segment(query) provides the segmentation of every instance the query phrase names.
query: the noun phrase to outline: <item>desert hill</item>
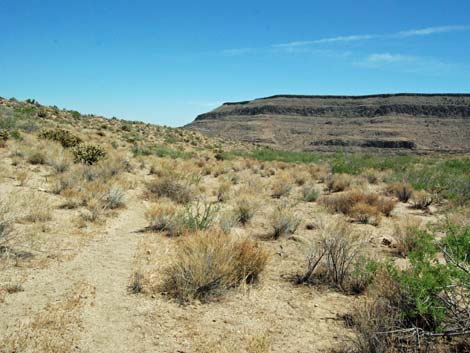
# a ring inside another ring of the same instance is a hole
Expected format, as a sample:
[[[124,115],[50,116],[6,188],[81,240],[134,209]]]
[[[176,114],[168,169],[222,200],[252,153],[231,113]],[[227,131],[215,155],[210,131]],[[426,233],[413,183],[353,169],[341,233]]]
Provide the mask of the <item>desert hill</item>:
[[[317,96],[279,95],[247,101],[226,103],[212,111],[198,116],[187,128],[209,135],[239,140],[285,150],[332,152],[340,150],[349,151],[393,152],[427,153],[432,152],[470,152],[470,94],[408,94],[404,93],[361,96]]]

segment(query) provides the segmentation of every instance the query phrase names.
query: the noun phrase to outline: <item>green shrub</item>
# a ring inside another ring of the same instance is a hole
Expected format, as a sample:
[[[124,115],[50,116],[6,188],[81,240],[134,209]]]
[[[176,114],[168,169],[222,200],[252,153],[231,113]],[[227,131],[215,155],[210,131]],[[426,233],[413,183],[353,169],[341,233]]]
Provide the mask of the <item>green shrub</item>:
[[[104,149],[100,146],[91,144],[81,143],[72,149],[73,156],[76,163],[80,162],[88,165],[92,165],[106,157],[106,153]]]
[[[68,131],[60,128],[54,129],[43,129],[39,134],[39,138],[51,140],[58,142],[65,148],[71,148],[76,146],[80,144],[82,140]]]

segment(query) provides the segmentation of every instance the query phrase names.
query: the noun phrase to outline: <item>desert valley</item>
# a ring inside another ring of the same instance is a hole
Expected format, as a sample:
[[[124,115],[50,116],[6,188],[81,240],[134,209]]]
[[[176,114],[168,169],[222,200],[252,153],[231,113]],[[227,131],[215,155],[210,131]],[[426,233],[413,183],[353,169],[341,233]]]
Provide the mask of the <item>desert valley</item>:
[[[0,99],[0,352],[173,352],[186,353],[351,352],[362,353],[423,352],[470,352],[470,95],[396,95],[361,96],[278,96],[237,103],[226,103],[181,129],[104,117],[43,105],[33,100]]]

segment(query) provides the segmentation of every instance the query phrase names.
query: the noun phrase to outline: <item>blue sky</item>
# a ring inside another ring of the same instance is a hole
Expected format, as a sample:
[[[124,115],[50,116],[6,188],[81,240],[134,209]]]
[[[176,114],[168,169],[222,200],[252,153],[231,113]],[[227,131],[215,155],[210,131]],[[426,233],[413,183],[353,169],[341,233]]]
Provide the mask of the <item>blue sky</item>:
[[[470,0],[423,0],[275,1],[135,1],[0,0],[0,97],[36,98],[41,103],[80,111],[174,126],[180,126],[191,121],[197,114],[211,110],[222,102],[244,100],[281,93],[300,94],[364,94],[392,92],[470,92]]]

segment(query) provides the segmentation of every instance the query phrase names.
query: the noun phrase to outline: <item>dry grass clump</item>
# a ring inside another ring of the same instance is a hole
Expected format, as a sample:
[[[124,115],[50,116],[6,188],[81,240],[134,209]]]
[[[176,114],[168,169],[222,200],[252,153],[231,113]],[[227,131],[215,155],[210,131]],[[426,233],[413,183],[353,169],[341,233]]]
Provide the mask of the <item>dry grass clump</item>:
[[[184,181],[182,177],[174,176],[165,176],[160,178],[155,179],[147,184],[148,195],[158,198],[165,197],[170,199],[178,203],[183,204],[190,202],[193,198],[193,192],[190,186],[190,182]]]
[[[380,172],[374,169],[370,169],[370,168],[363,171],[362,176],[366,179],[368,183],[373,184],[378,184],[381,180],[381,176]]]
[[[218,202],[225,202],[229,199],[231,186],[232,185],[231,183],[227,181],[223,181],[219,186],[217,190],[217,198]]]
[[[21,201],[21,208],[25,213],[22,219],[25,221],[34,223],[45,222],[52,220],[52,208],[48,199],[39,193],[34,192],[24,195]]]
[[[299,172],[294,174],[294,179],[295,183],[299,186],[302,186],[306,184],[309,179],[310,181],[311,176],[308,172],[304,171]]]
[[[272,192],[271,196],[278,199],[282,197],[287,196],[290,192],[292,188],[292,181],[287,176],[283,175],[278,177],[273,181],[272,186]]]
[[[11,213],[11,204],[5,199],[0,199],[0,250],[5,247],[7,243],[10,239],[10,235],[11,235],[13,230],[13,226],[15,219]]]
[[[346,174],[334,174],[336,175],[331,175],[326,181],[326,186],[328,191],[331,192],[340,192],[345,190],[350,187],[351,183],[351,176],[350,176]]]
[[[112,185],[105,194],[104,199],[105,208],[114,209],[122,207],[125,205],[125,193],[123,189],[119,186],[117,185]]]
[[[176,205],[170,202],[165,202],[154,206],[148,209],[146,213],[146,217],[149,222],[147,230],[166,232],[167,235],[172,236],[179,236],[183,234],[207,229],[213,226],[218,210],[219,209],[209,202],[203,202],[197,201],[191,204],[186,204],[184,208]]]
[[[46,157],[44,153],[40,151],[36,151],[32,150],[28,152],[27,160],[30,164],[37,165],[41,165],[46,164]]]
[[[176,235],[176,233],[179,233],[175,228],[174,220],[180,209],[174,204],[170,202],[161,202],[163,203],[156,204],[151,207],[146,211],[145,216],[148,222],[149,222],[148,229],[154,231],[160,232],[162,231],[167,232],[171,235]]]
[[[212,298],[219,296],[229,289],[237,287],[243,283],[254,283],[264,269],[268,259],[268,255],[256,242],[246,239],[240,240],[234,239],[220,231],[200,232],[180,239],[174,261],[169,267],[164,270],[164,278],[160,291],[182,302],[187,302],[196,299],[206,302]]]
[[[301,193],[302,191],[302,200],[306,202],[315,202],[318,198],[320,194],[320,190],[318,189],[316,185],[308,184],[307,184],[302,187]]]
[[[0,130],[0,148],[4,148],[5,147],[7,142],[9,138],[9,134],[7,130],[2,130],[4,129]]]
[[[392,235],[396,243],[395,248],[396,251],[400,256],[405,257],[413,250],[418,246],[419,239],[416,235],[416,230],[421,228],[421,221],[416,218],[411,218],[409,217],[402,221],[394,223],[393,235]]]
[[[387,193],[396,197],[397,197],[400,202],[407,203],[412,196],[413,194],[413,189],[410,184],[399,182],[398,183],[394,183],[390,185],[388,185],[386,189]]]
[[[272,238],[277,239],[282,236],[288,234],[294,234],[296,231],[300,223],[300,219],[296,216],[290,205],[284,204],[276,207],[270,216],[270,223],[272,230],[271,234]]]
[[[389,217],[396,204],[392,200],[385,198],[373,193],[365,193],[359,190],[353,190],[323,197],[320,202],[331,212],[340,213],[350,216],[360,222],[377,225],[380,221],[381,213]]]
[[[256,212],[258,208],[258,203],[254,199],[247,197],[242,197],[237,200],[233,210],[234,216],[238,223],[245,225],[252,219]]]
[[[414,191],[412,198],[411,197],[412,206],[413,208],[423,210],[428,210],[430,205],[433,203],[434,199],[432,195],[424,191],[416,191],[415,193]]]
[[[349,213],[354,219],[360,223],[367,224],[378,225],[381,220],[381,213],[377,207],[362,201],[355,204],[351,209]]]

